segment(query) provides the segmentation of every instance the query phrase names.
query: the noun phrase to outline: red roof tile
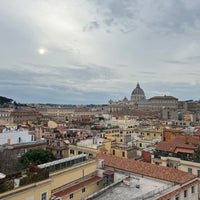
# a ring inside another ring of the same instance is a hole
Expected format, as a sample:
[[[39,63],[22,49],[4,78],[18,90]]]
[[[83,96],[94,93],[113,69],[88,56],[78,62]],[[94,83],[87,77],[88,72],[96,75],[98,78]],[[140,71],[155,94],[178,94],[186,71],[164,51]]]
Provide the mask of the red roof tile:
[[[138,174],[155,178],[172,182],[182,184],[186,182],[195,178],[196,176],[192,174],[185,172],[172,168],[165,167],[152,164],[139,161],[135,160],[132,160],[124,158],[102,154],[97,155],[97,158],[102,159],[104,159],[105,165],[115,168]]]
[[[192,183],[188,184],[187,185],[177,189],[173,191],[168,193],[168,194],[163,195],[162,197],[156,198],[156,200],[164,200],[169,199],[175,196],[176,195],[180,194],[182,191],[186,190],[191,187],[200,183],[199,180],[194,180]]]
[[[94,183],[99,181],[103,178],[101,178],[97,176],[93,177],[89,179],[75,185],[70,187],[58,192],[54,193],[53,195],[57,197],[62,197],[67,195],[86,186],[92,183]]]
[[[103,172],[103,174],[108,175],[113,175],[114,173],[114,172],[110,170],[107,170]]]
[[[186,142],[182,140],[177,138],[173,138],[175,139],[172,139],[168,141],[162,141],[157,144],[156,149],[157,150],[165,151],[170,152],[174,152],[176,148],[178,148],[193,149],[193,150],[197,148],[195,146],[191,144],[185,143]]]

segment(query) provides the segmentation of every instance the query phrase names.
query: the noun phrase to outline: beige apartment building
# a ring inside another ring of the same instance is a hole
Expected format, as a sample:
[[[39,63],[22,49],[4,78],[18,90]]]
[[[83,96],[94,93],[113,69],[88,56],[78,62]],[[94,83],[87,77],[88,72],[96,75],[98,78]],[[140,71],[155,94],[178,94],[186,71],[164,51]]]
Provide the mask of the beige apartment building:
[[[38,108],[37,110],[42,114],[45,119],[49,119],[61,121],[67,121],[65,120],[69,118],[69,116],[71,116],[73,114],[75,109],[71,108],[65,108],[51,107],[47,108],[49,107],[46,108]]]
[[[156,96],[149,99],[152,112],[153,111],[158,111],[163,109],[164,108],[173,109],[177,110],[178,108],[178,99],[172,96],[168,96],[164,95],[166,96]]]
[[[2,108],[0,108],[0,121],[4,121],[4,125],[5,124],[13,123],[13,117],[11,115],[11,111],[13,110]]]
[[[162,166],[168,167],[175,168],[179,170],[187,172],[198,176],[199,178],[200,176],[200,163],[192,161],[184,160],[181,159],[176,157],[170,157],[170,156],[157,158],[153,155],[152,156],[152,164],[156,164]]]
[[[68,147],[69,149],[69,153],[68,151],[69,156],[71,156],[78,155],[82,153],[86,153],[91,157],[97,157],[98,154],[104,153],[109,155],[113,155],[119,157],[129,158],[131,159],[136,158],[137,152],[136,148],[128,145],[119,143],[113,142],[110,140],[106,139],[98,138],[101,139],[101,143],[99,144],[95,143],[97,144],[82,143],[82,145],[80,145],[81,142],[75,145],[70,144]],[[91,140],[93,140],[92,138]]]
[[[97,175],[98,164],[97,160],[93,159],[87,159],[86,155],[82,154],[82,155],[75,156],[71,158],[67,158],[44,164],[37,166],[43,169],[47,169],[50,170],[49,178],[45,179],[45,180],[23,186],[18,187],[10,191],[5,192],[0,194],[0,199],[5,200],[51,200],[60,199],[64,200],[73,199],[80,199],[90,195],[90,194],[94,193],[102,188],[103,186],[102,178]],[[65,165],[65,167],[62,166]]]

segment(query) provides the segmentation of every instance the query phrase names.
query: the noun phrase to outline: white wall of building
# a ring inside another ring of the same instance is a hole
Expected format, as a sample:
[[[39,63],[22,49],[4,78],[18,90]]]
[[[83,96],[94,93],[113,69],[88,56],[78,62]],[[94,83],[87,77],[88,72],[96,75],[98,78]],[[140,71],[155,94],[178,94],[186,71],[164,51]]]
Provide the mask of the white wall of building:
[[[6,132],[0,133],[0,145],[7,144],[12,144],[10,145],[14,144],[30,142],[35,140],[35,137],[34,136],[29,134],[28,131],[8,131]]]
[[[102,138],[92,138],[90,139],[82,140],[78,142],[77,141],[77,146],[81,146],[95,148],[96,150],[98,146],[103,144],[104,139]]]

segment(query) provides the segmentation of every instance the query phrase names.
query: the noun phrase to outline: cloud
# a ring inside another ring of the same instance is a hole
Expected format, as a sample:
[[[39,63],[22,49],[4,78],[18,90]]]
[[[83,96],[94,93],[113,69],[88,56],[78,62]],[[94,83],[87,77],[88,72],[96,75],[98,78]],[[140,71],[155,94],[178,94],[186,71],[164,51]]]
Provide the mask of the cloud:
[[[110,99],[128,96],[138,82],[145,86],[152,85],[148,88],[149,96],[164,91],[176,96],[175,92],[182,97],[190,95],[197,99],[199,82],[199,53],[200,49],[199,42],[200,18],[200,2],[196,0],[192,1],[177,1],[171,0],[165,1],[151,0],[147,1],[133,0],[109,0],[105,1],[97,0],[69,1],[62,0],[56,2],[49,0],[33,1],[19,0],[13,1],[1,0],[0,5],[0,51],[1,55],[0,66],[0,93],[10,96],[14,95],[21,100],[25,98],[31,100],[31,93],[35,100],[47,101],[66,102],[73,101],[73,97],[78,102],[93,101],[90,103],[106,101],[106,96]],[[37,50],[42,47],[48,51],[45,55],[39,55]],[[182,83],[186,88],[187,92],[183,92]],[[172,85],[179,89],[175,90]],[[28,89],[33,90],[32,94]]]
[[[192,56],[185,58],[189,61],[195,61],[199,62],[200,60],[200,56]]]
[[[189,84],[186,82],[172,83],[166,82],[168,83],[162,82],[154,82],[150,83],[147,83],[140,86],[143,88],[147,98],[150,98],[154,96],[165,95],[169,95],[173,96],[177,98],[181,101],[190,99],[199,100],[200,98],[198,94],[200,91],[200,84],[198,83],[193,84]],[[194,92],[195,90],[195,94]]]
[[[73,90],[77,92],[85,92],[92,91],[90,92],[100,91],[104,92],[111,91],[113,86],[110,82],[113,81],[113,85],[118,79],[118,75],[107,67],[103,66],[93,66],[93,67],[85,65],[67,66],[53,66],[37,64],[30,63],[26,63],[18,66],[18,70],[12,69],[7,69],[1,70],[0,79],[1,87],[7,87],[12,84],[16,89],[24,86],[34,88],[53,89],[57,88]],[[104,87],[101,86],[104,85]]]
[[[183,65],[187,64],[187,62],[175,60],[162,60],[163,62],[176,65],[178,64],[179,65]]]
[[[104,20],[104,23],[108,26],[112,26],[113,22],[114,24],[114,19],[112,18],[108,18]]]
[[[100,25],[99,24],[97,21],[93,21],[87,24],[87,25],[83,27],[83,32],[87,31],[91,31],[95,29],[98,29]]]

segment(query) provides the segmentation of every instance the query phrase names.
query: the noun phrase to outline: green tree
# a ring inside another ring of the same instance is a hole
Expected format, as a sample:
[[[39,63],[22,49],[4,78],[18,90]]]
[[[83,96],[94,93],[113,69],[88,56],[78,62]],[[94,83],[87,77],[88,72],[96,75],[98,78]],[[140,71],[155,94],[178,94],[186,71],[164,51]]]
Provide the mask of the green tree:
[[[23,169],[27,168],[30,164],[35,165],[37,165],[49,162],[56,160],[56,158],[50,151],[41,149],[33,149],[26,152],[26,153],[22,155],[18,162],[19,162],[19,166]]]

